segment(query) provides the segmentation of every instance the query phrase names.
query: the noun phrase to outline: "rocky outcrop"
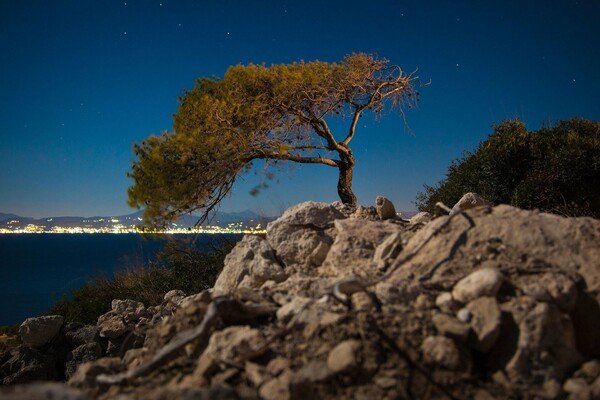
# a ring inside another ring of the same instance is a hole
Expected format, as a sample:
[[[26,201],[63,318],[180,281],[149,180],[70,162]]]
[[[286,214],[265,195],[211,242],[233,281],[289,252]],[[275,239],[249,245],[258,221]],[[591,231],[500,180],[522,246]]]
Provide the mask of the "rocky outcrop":
[[[246,399],[359,398],[592,399],[600,397],[600,269],[600,221],[588,218],[567,218],[504,206],[483,205],[431,220],[405,221],[398,218],[383,220],[365,207],[354,210],[321,203],[304,203],[290,209],[268,227],[266,238],[244,238],[228,258],[217,288],[178,299],[171,315],[143,325],[115,310],[131,334],[144,334],[143,346],[114,357],[84,363],[75,371],[68,384],[95,398],[219,398]]]

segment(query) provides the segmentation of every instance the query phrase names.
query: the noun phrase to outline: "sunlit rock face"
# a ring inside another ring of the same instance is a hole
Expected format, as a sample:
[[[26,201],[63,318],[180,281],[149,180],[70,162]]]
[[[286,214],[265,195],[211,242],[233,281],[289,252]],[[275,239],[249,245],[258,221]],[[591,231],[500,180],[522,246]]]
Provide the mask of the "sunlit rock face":
[[[293,207],[268,227],[266,237],[247,236],[234,247],[214,288],[195,295],[169,291],[161,305],[149,307],[127,301],[114,301],[112,311],[99,319],[97,330],[81,327],[70,336],[72,360],[82,360],[82,365],[69,364],[69,385],[85,395],[107,400],[120,394],[151,399],[196,397],[277,399],[282,398],[417,398],[562,398],[565,393],[574,398],[595,398],[600,391],[600,314],[599,297],[600,221],[588,218],[567,218],[500,205],[477,207],[431,220],[408,221],[397,217],[383,220],[367,207],[340,210],[339,205],[309,202]],[[2,371],[19,371],[19,351],[2,365]],[[127,332],[113,338],[106,335],[113,322]],[[99,347],[103,354],[94,362]]]

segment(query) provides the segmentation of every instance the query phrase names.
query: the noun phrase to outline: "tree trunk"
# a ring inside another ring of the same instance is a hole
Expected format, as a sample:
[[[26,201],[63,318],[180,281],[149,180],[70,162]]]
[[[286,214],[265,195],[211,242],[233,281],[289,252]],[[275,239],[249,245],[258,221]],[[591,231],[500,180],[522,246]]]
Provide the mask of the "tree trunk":
[[[352,191],[353,164],[349,163],[340,163],[338,169],[339,167],[339,177],[337,189],[338,189],[338,194],[343,204],[351,205],[352,206],[356,206],[356,197]]]

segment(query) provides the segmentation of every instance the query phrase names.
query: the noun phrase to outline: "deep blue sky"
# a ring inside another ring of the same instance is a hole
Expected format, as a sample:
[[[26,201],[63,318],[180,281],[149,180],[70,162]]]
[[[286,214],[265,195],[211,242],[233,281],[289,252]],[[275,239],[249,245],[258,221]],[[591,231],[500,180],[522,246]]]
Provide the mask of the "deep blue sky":
[[[411,71],[417,68],[422,81],[432,83],[422,89],[419,109],[407,111],[408,130],[398,114],[385,115],[380,122],[365,118],[353,143],[356,160],[354,187],[360,204],[372,205],[377,194],[387,195],[401,211],[414,209],[413,199],[424,183],[433,184],[442,179],[451,160],[472,149],[491,132],[492,124],[507,118],[522,118],[530,129],[537,129],[544,121],[578,117],[600,120],[600,4],[599,0],[559,1],[416,1],[384,0],[358,1],[305,1],[61,0],[0,0],[0,212],[36,217],[70,215],[117,215],[131,212],[126,203],[127,173],[132,159],[132,143],[169,129],[183,89],[192,87],[196,78],[223,74],[229,65],[241,63],[285,63],[301,60],[337,61],[350,52],[376,53]],[[248,193],[261,177],[250,173],[242,179],[222,208],[225,212],[248,209],[272,215],[301,200],[336,201],[337,172],[332,167],[298,166],[290,174],[283,170],[270,188],[254,198]]]

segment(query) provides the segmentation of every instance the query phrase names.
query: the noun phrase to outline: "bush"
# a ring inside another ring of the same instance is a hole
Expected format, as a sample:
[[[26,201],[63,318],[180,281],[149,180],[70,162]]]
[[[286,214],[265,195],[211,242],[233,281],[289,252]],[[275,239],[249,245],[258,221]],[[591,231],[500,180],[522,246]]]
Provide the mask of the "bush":
[[[224,257],[234,245],[230,242],[225,242],[207,252],[195,250],[191,244],[179,241],[167,242],[164,249],[158,254],[158,261],[136,269],[115,273],[111,279],[101,276],[71,292],[70,296],[65,296],[54,304],[47,314],[55,314],[64,316],[67,321],[74,321],[90,324],[96,324],[98,317],[111,310],[111,303],[113,299],[130,299],[142,302],[147,306],[160,304],[165,293],[173,289],[179,289],[188,294],[196,293],[213,286],[216,279],[223,266]]]
[[[527,209],[537,209],[569,216],[591,216],[600,219],[600,123],[588,120],[571,119],[546,126],[537,131],[529,132],[521,121],[506,121],[494,127],[494,132],[473,152],[466,152],[463,157],[453,161],[448,169],[447,177],[435,186],[425,185],[425,190],[417,195],[416,204],[420,211],[434,212],[435,204],[438,200],[448,205],[454,205],[465,192],[476,192],[496,204],[503,203]]]

